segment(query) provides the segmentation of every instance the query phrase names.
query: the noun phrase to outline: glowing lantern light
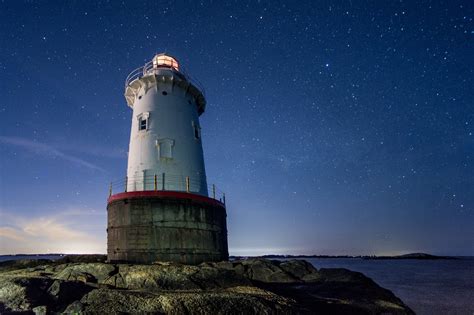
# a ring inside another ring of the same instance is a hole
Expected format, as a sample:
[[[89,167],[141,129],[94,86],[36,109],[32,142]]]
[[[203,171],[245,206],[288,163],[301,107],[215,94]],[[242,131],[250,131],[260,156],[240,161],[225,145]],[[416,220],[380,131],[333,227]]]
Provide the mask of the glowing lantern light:
[[[176,59],[167,55],[163,54],[157,54],[153,59],[153,68],[165,67],[174,68],[174,69],[179,71],[179,65]]]

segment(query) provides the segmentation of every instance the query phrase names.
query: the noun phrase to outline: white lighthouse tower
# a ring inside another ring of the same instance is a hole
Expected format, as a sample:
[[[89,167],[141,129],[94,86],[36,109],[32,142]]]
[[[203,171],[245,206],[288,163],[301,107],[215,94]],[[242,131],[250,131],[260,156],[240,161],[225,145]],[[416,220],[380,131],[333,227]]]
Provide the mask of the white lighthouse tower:
[[[201,138],[201,128],[199,122],[199,117],[205,110],[206,101],[201,90],[186,76],[180,72],[179,65],[175,58],[164,54],[157,54],[151,62],[131,73],[126,82],[125,95],[127,103],[133,110],[129,150],[127,175],[128,179],[127,191],[147,190],[152,188],[155,184],[155,175],[160,181],[166,183],[164,189],[168,190],[185,191],[189,190],[202,195],[208,196]]]
[[[111,186],[107,206],[107,252],[109,261],[148,263],[160,260],[196,264],[206,261],[228,260],[225,196],[212,185],[208,188],[204,163],[199,116],[204,112],[206,103],[202,88],[183,71],[175,58],[165,54],[158,54],[150,62],[135,70],[127,77],[125,85],[125,98],[128,106],[132,108],[131,129],[127,173],[124,179]]]

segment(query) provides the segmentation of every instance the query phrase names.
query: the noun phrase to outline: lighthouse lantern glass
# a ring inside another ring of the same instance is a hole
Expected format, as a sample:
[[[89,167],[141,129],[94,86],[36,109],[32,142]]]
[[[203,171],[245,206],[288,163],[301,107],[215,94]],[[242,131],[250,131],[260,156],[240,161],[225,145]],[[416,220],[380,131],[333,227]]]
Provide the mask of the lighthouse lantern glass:
[[[165,55],[157,55],[153,60],[154,69],[162,66],[173,68],[177,70],[179,70],[179,65],[177,61],[173,58],[169,56]]]

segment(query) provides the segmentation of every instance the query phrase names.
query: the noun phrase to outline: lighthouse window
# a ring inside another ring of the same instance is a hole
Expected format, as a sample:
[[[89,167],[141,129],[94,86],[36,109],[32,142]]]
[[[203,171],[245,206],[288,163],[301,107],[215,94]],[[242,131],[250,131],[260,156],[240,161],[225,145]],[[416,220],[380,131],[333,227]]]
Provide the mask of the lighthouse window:
[[[138,130],[141,131],[146,130],[148,129],[148,125],[149,113],[147,112],[145,113],[143,113],[137,116],[138,120]]]
[[[192,122],[194,132],[194,136],[196,139],[200,139],[201,135],[201,131],[199,126],[196,123]]]
[[[147,128],[147,119],[145,119],[141,118],[139,121],[139,130],[146,130]]]

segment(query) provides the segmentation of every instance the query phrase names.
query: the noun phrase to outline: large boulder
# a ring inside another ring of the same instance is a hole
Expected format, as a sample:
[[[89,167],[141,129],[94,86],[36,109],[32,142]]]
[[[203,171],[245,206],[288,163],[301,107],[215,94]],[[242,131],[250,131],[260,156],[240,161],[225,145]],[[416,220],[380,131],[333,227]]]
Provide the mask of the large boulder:
[[[52,275],[53,278],[72,281],[78,281],[96,283],[102,282],[110,277],[115,272],[116,268],[114,265],[92,262],[94,263],[74,263],[68,264],[65,268],[61,268],[62,266],[53,270],[58,271]]]
[[[334,314],[380,314],[384,313],[399,314],[413,314],[391,291],[382,288],[362,274],[343,269],[316,269],[308,262],[301,260],[284,261],[257,259],[202,263],[199,267],[172,263],[157,263],[150,265],[124,264],[109,264],[100,261],[102,257],[76,257],[71,259],[65,258],[61,261],[33,261],[10,263],[6,269],[0,269],[0,313],[8,312],[65,313],[113,313],[224,314],[314,313],[318,312]]]
[[[30,310],[34,307],[50,301],[46,292],[49,286],[52,284],[53,280],[47,278],[25,277],[0,277],[0,304],[3,304],[3,308],[19,311],[25,311]]]
[[[98,289],[90,292],[79,301],[74,302],[66,308],[64,312],[93,313],[109,314],[114,313],[155,313],[178,314],[266,314],[280,312],[290,313],[294,302],[267,291],[251,287],[243,287],[225,290],[202,292],[197,293],[192,291],[155,293],[124,290],[118,290]]]

